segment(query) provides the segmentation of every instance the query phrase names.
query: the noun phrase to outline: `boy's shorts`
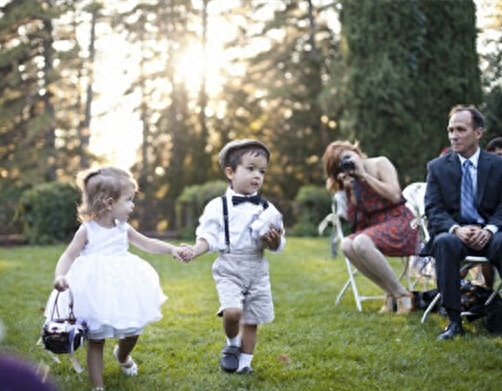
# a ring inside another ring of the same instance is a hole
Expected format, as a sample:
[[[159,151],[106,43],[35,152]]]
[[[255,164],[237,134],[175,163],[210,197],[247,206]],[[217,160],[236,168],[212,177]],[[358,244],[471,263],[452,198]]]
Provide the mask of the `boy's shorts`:
[[[220,303],[220,307],[218,311],[218,316],[222,316],[225,309],[236,308],[243,310],[243,314],[241,320],[241,324],[256,325],[271,322],[274,318],[274,313],[269,272],[269,265],[268,260],[264,258],[262,253],[256,254],[234,254],[220,253],[213,265],[212,270]]]

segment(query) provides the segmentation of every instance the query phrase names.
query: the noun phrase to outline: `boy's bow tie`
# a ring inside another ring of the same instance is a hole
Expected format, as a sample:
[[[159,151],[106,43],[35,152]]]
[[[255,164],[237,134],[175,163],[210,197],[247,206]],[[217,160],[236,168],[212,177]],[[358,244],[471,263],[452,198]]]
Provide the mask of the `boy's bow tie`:
[[[249,202],[254,203],[252,204],[259,205],[262,201],[265,202],[267,201],[262,200],[261,196],[258,194],[256,195],[247,197],[237,196],[232,196],[232,203],[234,206],[242,203]]]

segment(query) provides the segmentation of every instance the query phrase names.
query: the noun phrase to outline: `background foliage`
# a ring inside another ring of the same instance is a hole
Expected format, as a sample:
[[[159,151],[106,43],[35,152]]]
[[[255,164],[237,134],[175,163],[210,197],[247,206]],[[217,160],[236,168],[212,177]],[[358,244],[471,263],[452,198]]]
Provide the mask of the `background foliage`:
[[[141,231],[173,231],[186,224],[177,209],[177,200],[186,188],[224,179],[217,162],[217,151],[229,140],[245,137],[257,137],[271,147],[272,157],[263,193],[282,210],[290,227],[299,221],[297,198],[303,186],[323,186],[324,176],[320,158],[327,144],[336,139],[359,140],[367,155],[386,155],[397,165],[402,185],[425,179],[425,166],[448,142],[444,130],[449,108],[458,103],[475,103],[486,113],[488,133],[482,142],[502,133],[501,93],[502,1],[476,0],[410,0],[400,1],[290,0],[284,1],[252,0],[126,0],[110,1],[80,0],[5,0],[0,3],[0,193],[3,200],[11,194],[0,206],[1,230],[5,233],[18,233],[20,228],[12,219],[13,198],[23,190],[48,181],[73,181],[77,171],[106,161],[109,156],[94,156],[89,146],[94,119],[106,113],[96,112],[98,60],[108,50],[100,44],[110,33],[127,44],[126,50],[135,69],[128,69],[130,84],[121,86],[124,100],[136,102],[132,110],[142,122],[142,138],[132,170],[140,183],[136,222]],[[201,66],[207,70],[213,65],[208,62],[209,38],[216,33],[215,20],[227,20],[236,30],[226,38],[225,54],[232,62],[221,70],[223,85],[217,91],[210,88],[207,78],[202,77],[196,90],[188,88],[194,77],[182,78],[180,66],[186,49],[196,42],[204,55]],[[476,23],[480,7],[492,10],[478,32]],[[477,44],[482,31],[483,44]]]
[[[78,227],[79,223],[76,208],[80,200],[80,193],[77,188],[67,183],[59,182],[52,182],[38,185],[24,192],[18,204],[15,219],[22,225],[25,238],[32,244],[50,244],[59,241],[69,241]]]

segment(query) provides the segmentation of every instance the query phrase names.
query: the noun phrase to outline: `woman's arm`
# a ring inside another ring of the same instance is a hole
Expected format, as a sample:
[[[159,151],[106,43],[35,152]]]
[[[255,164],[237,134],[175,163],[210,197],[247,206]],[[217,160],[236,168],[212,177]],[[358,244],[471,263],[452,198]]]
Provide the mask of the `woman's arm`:
[[[380,196],[394,203],[397,203],[401,200],[402,194],[399,182],[397,171],[388,158],[384,157],[375,157],[377,158],[363,159],[356,159],[355,162],[356,166],[355,175],[362,180],[366,181]]]

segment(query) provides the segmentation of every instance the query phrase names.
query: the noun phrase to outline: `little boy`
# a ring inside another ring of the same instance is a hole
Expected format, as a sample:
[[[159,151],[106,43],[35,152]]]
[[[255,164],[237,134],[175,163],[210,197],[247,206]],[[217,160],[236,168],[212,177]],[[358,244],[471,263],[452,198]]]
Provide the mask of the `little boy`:
[[[227,342],[222,351],[220,366],[224,372],[253,373],[251,363],[257,338],[257,325],[273,321],[274,316],[268,262],[263,255],[265,247],[274,252],[282,251],[285,244],[284,229],[281,215],[273,205],[260,197],[258,192],[262,186],[270,155],[268,148],[260,142],[248,139],[231,141],[219,152],[219,162],[230,184],[224,196],[215,198],[208,203],[199,221],[199,225],[196,231],[196,243],[192,248],[193,258],[205,253],[220,251],[212,269],[220,304],[218,315],[223,318],[223,326]]]

